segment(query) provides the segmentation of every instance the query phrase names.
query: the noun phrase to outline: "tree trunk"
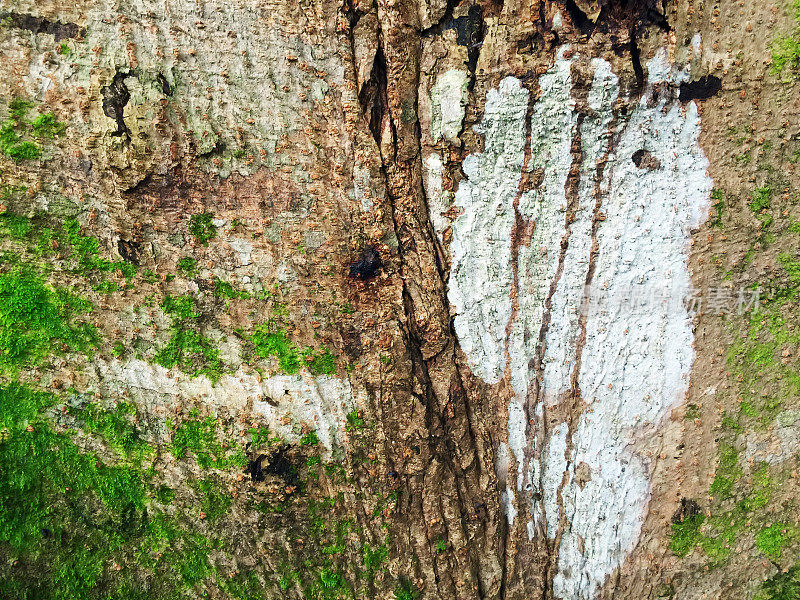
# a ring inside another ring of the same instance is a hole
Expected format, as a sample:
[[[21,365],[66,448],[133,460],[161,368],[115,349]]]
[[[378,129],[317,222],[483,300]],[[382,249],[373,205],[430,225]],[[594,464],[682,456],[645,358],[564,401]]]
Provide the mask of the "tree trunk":
[[[11,598],[310,598],[487,599],[798,598],[800,530],[795,506],[800,417],[796,160],[799,152],[794,8],[751,0],[718,4],[695,0],[389,0],[40,2],[0,0],[0,140],[2,181],[0,287],[0,466],[0,596]]]

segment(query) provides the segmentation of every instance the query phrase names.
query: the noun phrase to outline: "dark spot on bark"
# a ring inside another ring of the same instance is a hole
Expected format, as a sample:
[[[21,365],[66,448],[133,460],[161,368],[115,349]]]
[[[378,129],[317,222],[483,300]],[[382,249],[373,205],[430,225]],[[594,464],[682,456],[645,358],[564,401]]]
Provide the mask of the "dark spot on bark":
[[[124,121],[124,108],[130,99],[130,93],[125,83],[125,79],[132,75],[127,72],[123,72],[118,70],[114,76],[112,82],[108,85],[101,88],[101,93],[103,97],[103,110],[105,115],[115,121],[117,125],[117,129],[111,136],[130,136],[130,131]]]
[[[362,253],[361,258],[349,266],[349,277],[360,280],[366,280],[375,277],[383,266],[381,258],[377,250],[373,246],[368,246]]]
[[[255,458],[250,460],[245,469],[245,473],[250,475],[254,481],[265,481],[267,476],[271,475],[280,477],[286,484],[295,486],[299,485],[299,478],[297,469],[288,456],[289,446],[280,446],[270,454],[260,454]]]
[[[245,473],[249,475],[255,481],[263,482],[266,478],[266,473],[263,467],[263,462],[266,458],[266,455],[260,453],[256,458],[249,461],[245,469]]]
[[[706,100],[716,95],[721,89],[721,79],[712,75],[708,75],[694,81],[681,83],[679,97],[679,102],[688,102],[694,100]]]
[[[483,6],[474,3],[469,9],[467,15],[456,18],[452,17],[454,8],[459,2],[447,2],[447,9],[439,22],[421,32],[421,37],[428,37],[441,35],[445,30],[454,30],[456,34],[456,43],[467,48],[467,67],[472,76],[468,85],[471,90],[474,83],[474,75],[481,47],[485,38],[486,27],[483,15]]]
[[[672,521],[674,523],[680,523],[702,512],[700,505],[694,500],[685,498],[681,498],[681,503],[679,508],[673,516]]]
[[[637,88],[643,88],[645,79],[644,70],[641,63],[641,56],[640,52],[634,31],[631,31],[630,38],[629,47],[632,65],[636,78]]]
[[[164,95],[168,96],[172,96],[173,92],[172,88],[169,84],[166,78],[162,73],[158,73],[156,77],[156,81]]]
[[[639,149],[632,156],[632,161],[638,169],[655,170],[661,168],[661,163],[650,151],[643,149]]]
[[[35,34],[45,33],[53,35],[56,42],[69,38],[83,37],[85,30],[74,23],[63,23],[27,14],[23,14],[10,12],[0,12],[0,21],[3,21],[12,27],[33,32]]]
[[[125,240],[120,238],[117,243],[117,248],[120,255],[124,260],[138,266],[139,264],[139,245],[137,242]]]
[[[578,7],[574,0],[565,0],[565,7],[574,26],[584,35],[591,35],[595,27],[595,23],[589,19],[585,12]]]

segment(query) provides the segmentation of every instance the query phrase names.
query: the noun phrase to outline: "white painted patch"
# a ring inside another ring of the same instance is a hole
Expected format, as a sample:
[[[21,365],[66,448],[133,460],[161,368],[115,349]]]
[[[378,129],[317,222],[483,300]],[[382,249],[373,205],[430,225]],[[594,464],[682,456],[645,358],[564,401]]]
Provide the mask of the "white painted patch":
[[[501,494],[501,503],[509,525],[513,525],[515,519],[517,514],[517,511],[514,505],[514,499],[515,495],[513,489],[507,486],[506,488]]]
[[[544,501],[544,508],[547,526],[547,533],[549,538],[553,539],[556,535],[559,518],[558,498],[557,493],[563,478],[564,473],[567,469],[567,459],[566,455],[567,447],[568,427],[567,423],[561,423],[552,434],[548,442],[543,468],[542,479],[542,493]]]
[[[670,66],[662,50],[648,64],[649,88],[627,122],[617,123],[617,140],[600,181],[596,181],[596,166],[608,150],[612,108],[620,88],[608,62],[593,60],[594,77],[588,100],[593,111],[581,123],[582,158],[577,205],[568,231],[564,188],[572,162],[571,149],[577,126],[570,71],[574,57],[566,60],[562,51],[553,67],[539,80],[542,93],[533,108],[530,170],[542,169],[542,185],[522,195],[519,204],[520,215],[536,223],[530,246],[519,250],[519,314],[509,328],[510,382],[516,395],[509,405],[508,445],[517,462],[517,491],[527,478],[542,493],[545,515],[538,514],[538,502],[531,506],[530,534],[544,515],[548,537],[555,537],[559,526],[558,489],[566,471],[568,480],[562,492],[565,523],[553,587],[556,598],[589,600],[635,545],[649,498],[649,466],[630,449],[636,432],[656,425],[684,398],[693,359],[691,316],[683,302],[691,290],[688,256],[690,231],[706,217],[712,183],[706,173],[708,163],[698,145],[699,117],[694,102],[684,107],[668,98],[654,98],[656,82],[680,83],[688,76]],[[519,183],[526,93],[515,81],[513,89],[502,87],[487,94],[484,153],[469,156],[462,165],[467,177],[456,194],[456,205],[465,210],[454,225],[449,299],[456,312],[456,332],[474,373],[490,384],[503,376],[505,332],[510,318],[510,235],[513,225],[513,199]],[[528,439],[525,405],[534,375],[531,366],[541,334],[546,299],[554,287],[541,381],[544,404],[536,405],[535,419],[559,403],[576,375],[587,410],[582,413],[573,434],[571,456],[564,456],[569,443],[567,424],[557,424],[547,439]],[[598,254],[592,286],[586,289],[596,184],[603,193],[601,211],[606,215],[597,232]],[[580,373],[575,373],[581,303],[588,293],[589,305]],[[542,443],[541,461],[523,465],[525,448]],[[631,158],[640,149],[652,154],[651,169],[637,167]],[[570,466],[584,463],[590,477],[579,485]],[[556,277],[561,244],[569,236],[560,278]],[[510,498],[512,485],[507,485],[504,498]],[[631,296],[641,302],[632,307]]]
[[[649,497],[648,466],[628,450],[632,432],[646,425],[657,425],[685,395],[694,354],[691,316],[683,302],[692,291],[688,263],[690,230],[700,224],[707,213],[712,183],[706,172],[708,162],[697,143],[700,130],[697,108],[693,102],[684,109],[676,102],[668,106],[663,99],[649,107],[646,92],[621,134],[609,164],[610,192],[603,206],[608,217],[598,231],[599,249],[587,323],[587,336],[579,379],[583,399],[592,408],[582,414],[573,439],[575,448],[572,464],[588,463],[593,477],[583,490],[571,483],[574,500],[560,547],[559,571],[554,581],[554,593],[561,598],[590,598],[636,544]],[[662,50],[648,64],[649,84],[681,81],[686,75],[673,70]],[[638,169],[631,157],[644,148],[660,162],[660,169]],[[621,304],[630,298],[643,300],[638,306]],[[579,537],[583,539],[584,550],[580,551]]]
[[[571,228],[561,274],[553,296],[549,327],[546,336],[546,352],[543,360],[544,370],[543,386],[547,404],[551,406],[557,404],[562,395],[569,391],[576,358],[575,353],[578,339],[580,310],[586,292],[585,287],[589,266],[591,247],[591,231],[596,199],[593,193],[596,180],[597,163],[607,153],[610,140],[609,128],[612,118],[612,108],[619,91],[617,77],[612,73],[610,63],[597,59],[592,62],[595,72],[587,103],[594,113],[587,115],[582,124],[581,135],[583,154],[578,191],[577,206]]]
[[[554,66],[540,78],[541,96],[534,105],[531,121],[531,155],[529,171],[543,170],[543,179],[540,187],[522,194],[519,203],[519,211],[522,217],[535,222],[535,228],[529,246],[520,246],[518,256],[519,316],[513,324],[509,341],[509,353],[511,357],[511,381],[518,398],[523,399],[527,396],[528,383],[533,375],[530,364],[536,353],[544,314],[545,302],[556,274],[566,212],[565,185],[572,161],[570,150],[577,123],[571,92],[571,69],[573,58],[565,59],[563,47]]]
[[[128,391],[136,402],[156,406],[160,405],[168,410],[180,403],[198,400],[205,405],[241,413],[250,403],[253,412],[264,417],[271,431],[294,443],[300,439],[301,425],[305,424],[315,430],[328,459],[340,448],[345,435],[346,414],[358,405],[349,381],[332,376],[278,375],[262,379],[254,375],[240,371],[224,375],[214,384],[206,376],[190,377],[138,359],[97,364],[100,374],[108,386],[120,392]]]
[[[497,90],[490,90],[487,96],[484,119],[475,129],[485,137],[484,153],[468,155],[461,167],[467,178],[461,182],[455,196],[454,204],[463,211],[453,224],[453,238],[451,244],[452,264],[449,282],[448,299],[455,312],[454,326],[464,352],[474,373],[489,383],[496,383],[501,379],[505,366],[505,328],[511,316],[511,290],[512,284],[510,232],[514,221],[513,201],[519,184],[525,138],[525,117],[529,93],[516,78],[509,77],[502,80]]]
[[[436,82],[431,89],[431,129],[432,139],[434,143],[438,141],[443,137],[449,142],[459,145],[460,141],[458,137],[462,129],[465,110],[468,99],[467,90],[469,79],[469,74],[466,70],[450,69],[438,77]]]
[[[515,399],[510,402],[508,409],[508,444],[513,453],[517,463],[517,489],[520,490],[523,484],[523,478],[524,454],[526,442],[526,435],[527,421],[523,405],[519,400]]]
[[[442,241],[442,235],[444,231],[449,225],[449,220],[442,214],[450,208],[452,200],[452,194],[443,190],[442,178],[443,164],[440,156],[436,153],[432,153],[423,160],[423,167],[426,175],[425,184],[425,189],[430,217],[432,223],[440,241]]]

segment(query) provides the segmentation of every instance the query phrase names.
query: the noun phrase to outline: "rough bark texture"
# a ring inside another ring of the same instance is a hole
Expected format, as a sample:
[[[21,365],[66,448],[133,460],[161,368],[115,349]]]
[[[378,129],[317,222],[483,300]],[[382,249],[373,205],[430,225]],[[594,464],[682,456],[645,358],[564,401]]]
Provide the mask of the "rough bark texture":
[[[699,0],[279,0],[1,1],[0,113],[2,358],[0,572],[3,597],[421,598],[425,599],[798,598],[800,581],[796,470],[800,447],[797,209],[798,95],[791,68],[771,73],[777,38],[794,34],[794,8],[755,0],[716,3]],[[75,483],[66,458],[41,468],[41,485],[16,475],[20,464],[40,465],[32,440],[47,431],[39,449],[76,448],[98,472],[88,484]],[[39,413],[19,411],[28,389],[47,391]],[[122,473],[117,493],[105,491],[109,472]],[[48,306],[64,323],[50,328]],[[95,333],[79,342],[80,322]],[[64,300],[63,289],[92,305]]]

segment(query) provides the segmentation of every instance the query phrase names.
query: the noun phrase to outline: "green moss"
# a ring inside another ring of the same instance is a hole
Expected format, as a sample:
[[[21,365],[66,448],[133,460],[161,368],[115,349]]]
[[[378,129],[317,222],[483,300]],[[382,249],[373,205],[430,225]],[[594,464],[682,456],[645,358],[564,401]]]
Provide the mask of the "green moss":
[[[162,484],[155,490],[155,497],[158,502],[165,505],[168,505],[173,503],[175,496],[175,491],[166,484]]]
[[[334,355],[325,347],[316,351],[308,347],[302,350],[288,338],[286,333],[275,320],[271,320],[267,323],[257,326],[249,337],[254,346],[255,354],[262,358],[277,358],[280,369],[286,374],[296,374],[304,363],[313,375],[330,375],[336,372],[337,361]]]
[[[700,407],[695,404],[688,404],[686,410],[684,418],[688,420],[692,420],[696,419],[700,417]]]
[[[191,278],[196,274],[197,265],[197,261],[192,257],[185,256],[181,258],[178,262],[177,266],[184,276]]]
[[[782,549],[786,541],[787,536],[786,529],[786,525],[780,523],[776,523],[761,530],[755,538],[757,548],[772,560],[780,560]]]
[[[219,543],[181,527],[176,520],[158,511],[149,501],[147,478],[153,474],[135,465],[123,467],[104,464],[94,454],[81,451],[66,434],[56,434],[38,410],[57,401],[53,396],[35,393],[18,386],[0,388],[0,422],[11,424],[9,435],[0,444],[0,553],[6,560],[0,561],[0,596],[13,600],[44,598],[87,600],[119,600],[194,597],[197,586],[215,574],[208,556],[219,548]],[[172,502],[172,491],[163,486],[154,493],[162,503]],[[132,408],[123,405],[117,411],[131,415]],[[114,562],[124,566],[118,571],[110,567]]]
[[[790,79],[796,79],[800,73],[800,27],[796,26],[794,31],[790,35],[786,36],[782,35],[775,39],[771,45],[772,61],[771,71],[775,74],[786,76]],[[795,20],[800,22],[800,0],[793,0],[791,5],[794,11]]]
[[[232,466],[245,466],[246,458],[240,450],[224,448],[217,434],[218,424],[215,418],[209,416],[203,419],[190,418],[179,423],[173,435],[171,446],[171,452],[178,459],[186,458],[190,452],[199,466],[204,469],[215,468],[226,468]]]
[[[38,411],[58,401],[54,396],[33,392],[19,385],[13,384],[0,390],[0,420],[7,428],[8,434],[0,445],[0,551],[13,553],[24,565],[36,560],[44,552],[50,559],[47,569],[22,570],[12,575],[0,564],[0,580],[11,581],[22,577],[24,594],[9,597],[27,597],[28,592],[39,590],[37,597],[88,598],[103,577],[105,564],[134,533],[146,502],[142,476],[136,469],[103,465],[94,454],[81,452],[67,435],[54,432]]]
[[[774,219],[766,210],[771,207],[772,193],[771,187],[762,187],[754,190],[752,194],[752,199],[750,203],[750,207],[753,212],[762,223],[762,228],[767,228],[773,223]],[[762,241],[764,241],[762,235]]]
[[[164,299],[161,305],[164,312],[178,321],[194,320],[198,319],[201,315],[198,308],[196,299],[192,295],[174,296],[167,294]]]
[[[112,353],[116,358],[120,358],[124,357],[127,351],[125,345],[120,340],[114,343],[112,349]]]
[[[418,592],[411,582],[407,580],[401,580],[395,589],[394,594],[396,600],[416,600],[418,597]]]
[[[39,138],[53,139],[55,136],[63,134],[66,128],[66,125],[58,121],[53,112],[41,114],[34,119],[31,124],[31,136]]]
[[[720,455],[719,464],[716,474],[709,491],[710,495],[724,499],[730,497],[734,484],[741,477],[742,472],[738,464],[738,453],[732,446],[723,445],[720,449]]]
[[[316,375],[331,375],[336,373],[336,357],[326,348],[322,348],[321,350],[315,353],[308,351],[307,356],[311,359],[306,361],[310,372]]]
[[[446,551],[448,547],[448,546],[446,538],[438,538],[435,544],[435,549],[437,553],[442,553]]]
[[[704,522],[705,517],[701,512],[690,516],[678,522],[672,524],[672,528],[670,538],[670,548],[676,555],[681,557],[685,556],[701,541],[702,537],[700,529]]]
[[[107,410],[96,404],[90,404],[81,409],[71,409],[70,413],[76,416],[85,432],[97,434],[103,438],[119,455],[127,459],[140,462],[155,451],[141,438],[139,430],[134,426],[132,417],[136,415],[136,410],[132,405],[121,403],[113,410]]]
[[[230,283],[215,277],[214,282],[214,296],[218,297],[222,297],[230,299],[246,299],[251,297],[250,293],[244,290],[237,289]]]
[[[159,350],[153,358],[153,362],[168,369],[176,367],[193,376],[204,375],[215,381],[220,377],[223,367],[219,351],[214,343],[195,329],[198,320],[201,316],[195,299],[191,295],[181,296],[167,295],[162,303],[163,311],[172,317],[171,335],[166,345]]]
[[[263,585],[254,571],[247,573],[238,573],[231,577],[219,580],[218,584],[223,591],[230,595],[230,597],[240,600],[263,600],[264,596]]]
[[[310,431],[301,437],[300,444],[306,446],[311,446],[318,445],[319,441],[316,431]]]
[[[9,104],[9,110],[13,121],[18,122],[26,121],[24,120],[29,110],[34,106],[34,102],[27,101],[20,98],[13,98]]]
[[[715,211],[715,213],[709,222],[710,227],[715,227],[717,228],[722,227],[722,220],[725,210],[725,196],[723,191],[718,189],[714,189],[711,194],[711,199],[714,201],[712,207]]]
[[[34,138],[45,139],[52,139],[65,131],[65,125],[57,121],[55,115],[51,112],[39,115],[30,123],[26,118],[28,111],[33,107],[32,103],[19,99],[15,99],[8,105],[11,118],[0,126],[0,152],[17,162],[41,158],[42,149],[36,144],[22,137],[28,134]]]
[[[388,544],[385,540],[380,546],[373,548],[368,542],[364,542],[362,549],[362,556],[367,578],[371,581],[379,571],[384,570],[388,560]]]
[[[233,501],[229,493],[226,492],[218,479],[210,478],[206,478],[198,481],[191,485],[201,494],[201,501],[200,510],[205,514],[208,521],[212,523],[216,521],[230,509]]]
[[[0,230],[15,240],[22,240],[26,238],[31,230],[32,226],[30,219],[26,217],[6,212],[0,215]]]
[[[800,566],[794,566],[786,572],[779,572],[775,575],[764,582],[761,588],[762,595],[758,596],[758,600],[797,600],[800,596]]]
[[[26,140],[22,140],[14,125],[9,123],[0,126],[0,152],[17,162],[36,159],[41,156],[41,148],[34,143]]]
[[[99,339],[94,327],[87,323],[80,322],[76,318],[91,311],[91,305],[65,290],[56,290],[45,284],[43,280],[34,274],[25,272],[0,273],[0,368],[6,367],[15,368],[39,363],[48,355],[67,351],[85,352],[98,345]]]
[[[346,415],[346,422],[345,427],[347,432],[354,432],[362,430],[365,426],[365,422],[363,418],[359,416],[358,410],[353,410]]]
[[[249,429],[251,447],[254,449],[258,449],[271,444],[279,438],[270,438],[270,432],[268,427],[263,426],[258,428],[254,427]]]
[[[208,245],[208,242],[217,235],[217,228],[213,222],[213,213],[204,213],[192,215],[189,222],[188,229],[189,233],[195,237],[203,246]]]
[[[279,329],[275,321],[271,320],[267,323],[260,325],[256,328],[250,338],[255,347],[256,354],[263,358],[274,357],[278,359],[279,366],[284,373],[294,374],[299,371],[301,364],[301,356],[300,351],[295,344],[290,341],[284,331]]]
[[[126,279],[132,278],[137,270],[136,265],[123,261],[111,261],[100,257],[100,242],[96,237],[83,235],[81,227],[77,220],[73,218],[65,221],[62,227],[61,236],[63,240],[70,248],[77,263],[75,269],[82,272],[91,271],[97,271],[105,273],[119,270]]]
[[[800,262],[797,261],[795,257],[787,253],[781,253],[778,257],[778,261],[787,274],[792,283],[796,284],[800,284]]]

